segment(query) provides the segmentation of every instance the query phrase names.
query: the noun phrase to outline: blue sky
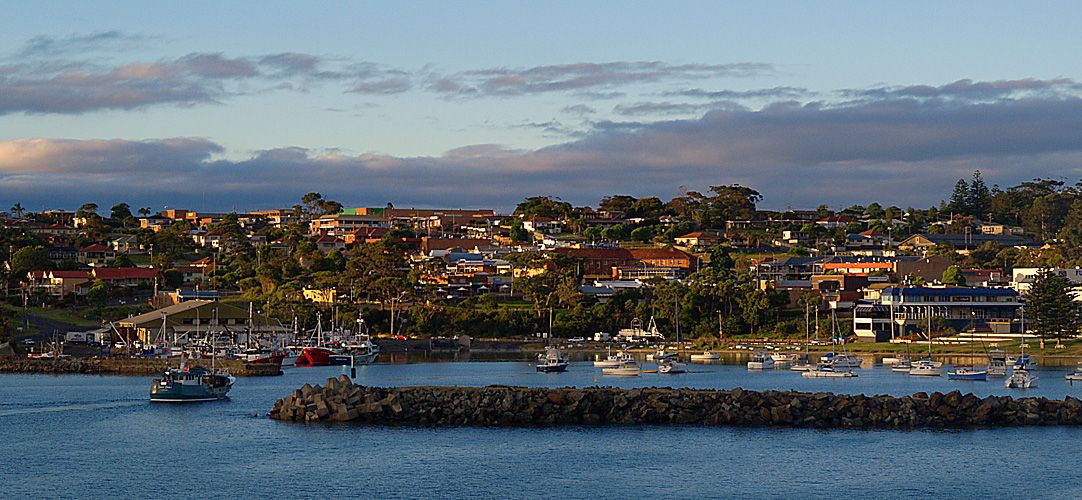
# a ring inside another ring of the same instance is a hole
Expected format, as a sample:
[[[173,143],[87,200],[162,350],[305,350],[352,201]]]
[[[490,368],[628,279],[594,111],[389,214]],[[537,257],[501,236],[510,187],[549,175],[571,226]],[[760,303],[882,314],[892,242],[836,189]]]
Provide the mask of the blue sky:
[[[979,169],[988,183],[1009,186],[1042,176],[1074,183],[1082,177],[1082,84],[1079,79],[1082,10],[1071,3],[910,2],[898,6],[869,2],[242,2],[110,3],[53,2],[7,6],[5,36],[0,38],[0,207],[72,208],[84,203],[242,211],[292,206],[310,190],[350,206],[511,208],[526,196],[549,195],[592,207],[605,195],[659,196],[666,201],[684,191],[736,183],[761,191],[763,208],[808,208],[871,203],[929,207],[948,197],[956,181]]]

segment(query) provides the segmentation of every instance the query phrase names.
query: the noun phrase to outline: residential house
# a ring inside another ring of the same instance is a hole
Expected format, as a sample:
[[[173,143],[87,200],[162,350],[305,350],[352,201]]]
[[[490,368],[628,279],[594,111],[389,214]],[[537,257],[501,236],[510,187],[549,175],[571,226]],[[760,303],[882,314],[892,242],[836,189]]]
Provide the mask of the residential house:
[[[89,287],[87,286],[91,280],[90,275],[87,271],[29,271],[28,276],[28,290],[33,293],[45,293],[57,297],[62,297],[72,292],[82,296],[86,293]]]
[[[99,267],[104,266],[110,261],[115,260],[117,254],[114,250],[99,244],[94,244],[81,249],[77,253],[77,261],[81,264],[92,267]]]
[[[718,244],[721,240],[721,237],[713,234],[701,232],[693,232],[674,238],[677,244],[689,247],[711,247]]]
[[[533,217],[533,218],[523,221],[523,227],[529,231],[549,234],[550,233],[562,233],[563,223],[547,217]]]
[[[845,227],[854,222],[859,222],[854,218],[849,216],[842,215],[838,216],[832,216],[820,219],[815,223],[828,229],[843,227]]]
[[[154,268],[148,268],[130,267],[128,268],[97,268],[93,269],[89,272],[91,280],[101,280],[111,287],[131,287],[151,285],[158,275],[158,269]]]
[[[335,250],[344,250],[346,246],[346,241],[335,236],[326,235],[319,237],[316,241],[317,248],[323,252],[328,253]]]
[[[138,254],[143,253],[142,247],[139,243],[137,237],[132,235],[122,235],[113,239],[109,242],[112,249],[118,253],[127,254]]]

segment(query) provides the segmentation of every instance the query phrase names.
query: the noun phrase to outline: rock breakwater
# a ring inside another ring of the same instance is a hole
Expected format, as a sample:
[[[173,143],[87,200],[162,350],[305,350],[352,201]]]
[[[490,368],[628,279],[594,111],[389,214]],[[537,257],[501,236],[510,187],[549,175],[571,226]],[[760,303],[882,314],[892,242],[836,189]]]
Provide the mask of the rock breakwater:
[[[0,357],[0,373],[47,373],[92,374],[151,375],[163,372],[166,368],[179,366],[180,359],[105,357],[83,358],[46,358]],[[247,363],[237,360],[218,360],[216,365],[228,368],[231,374],[237,376],[271,376],[281,374],[280,366],[271,364]],[[211,360],[188,360],[189,365],[211,366]]]
[[[1043,398],[979,397],[957,391],[896,397],[774,391],[748,391],[737,388],[729,391],[655,388],[628,389],[602,388],[533,388],[494,386],[480,388],[438,387],[379,388],[355,385],[345,375],[327,380],[326,386],[308,384],[276,402],[269,416],[277,420],[301,422],[337,421],[389,425],[452,426],[508,426],[525,427],[571,425],[637,425],[776,426],[822,428],[957,428],[972,427],[1082,425],[1082,400],[1068,396],[1064,401]]]

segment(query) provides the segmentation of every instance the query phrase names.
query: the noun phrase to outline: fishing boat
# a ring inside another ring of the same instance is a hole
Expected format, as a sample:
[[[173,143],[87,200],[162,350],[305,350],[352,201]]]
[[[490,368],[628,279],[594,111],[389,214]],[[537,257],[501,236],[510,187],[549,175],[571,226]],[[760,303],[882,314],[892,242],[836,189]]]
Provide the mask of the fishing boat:
[[[212,351],[212,365],[210,370],[202,366],[188,367],[186,356],[182,356],[180,365],[176,368],[169,367],[163,372],[162,377],[153,379],[150,389],[149,397],[151,402],[188,402],[211,401],[225,398],[236,379],[224,370],[218,370],[216,366],[216,354]]]
[[[332,355],[338,353],[337,346],[325,341],[322,328],[321,314],[317,313],[317,321],[314,344],[300,347],[300,352],[295,362],[295,366],[326,366],[332,364]]]
[[[560,350],[553,346],[547,346],[545,353],[541,355],[540,361],[536,366],[536,371],[545,373],[556,372],[562,372],[568,370],[569,362],[565,354]]]
[[[340,354],[331,354],[332,364],[334,364],[334,359],[343,358],[346,362],[342,364],[371,364],[376,360],[380,352],[379,346],[372,342],[368,335],[356,335],[347,341],[342,343],[340,347]]]
[[[747,364],[748,370],[769,370],[774,368],[775,362],[765,349],[756,349],[753,354],[751,359]]]
[[[633,360],[625,360],[615,367],[607,367],[602,369],[603,375],[613,376],[634,377],[640,376],[642,367],[639,363]]]

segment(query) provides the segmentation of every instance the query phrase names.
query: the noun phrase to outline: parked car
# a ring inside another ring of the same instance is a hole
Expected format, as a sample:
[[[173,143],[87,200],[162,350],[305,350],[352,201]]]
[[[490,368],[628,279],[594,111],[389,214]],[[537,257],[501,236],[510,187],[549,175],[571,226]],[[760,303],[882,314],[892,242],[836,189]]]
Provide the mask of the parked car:
[[[569,342],[584,342],[586,338],[582,337],[575,337],[570,339],[569,338]]]

